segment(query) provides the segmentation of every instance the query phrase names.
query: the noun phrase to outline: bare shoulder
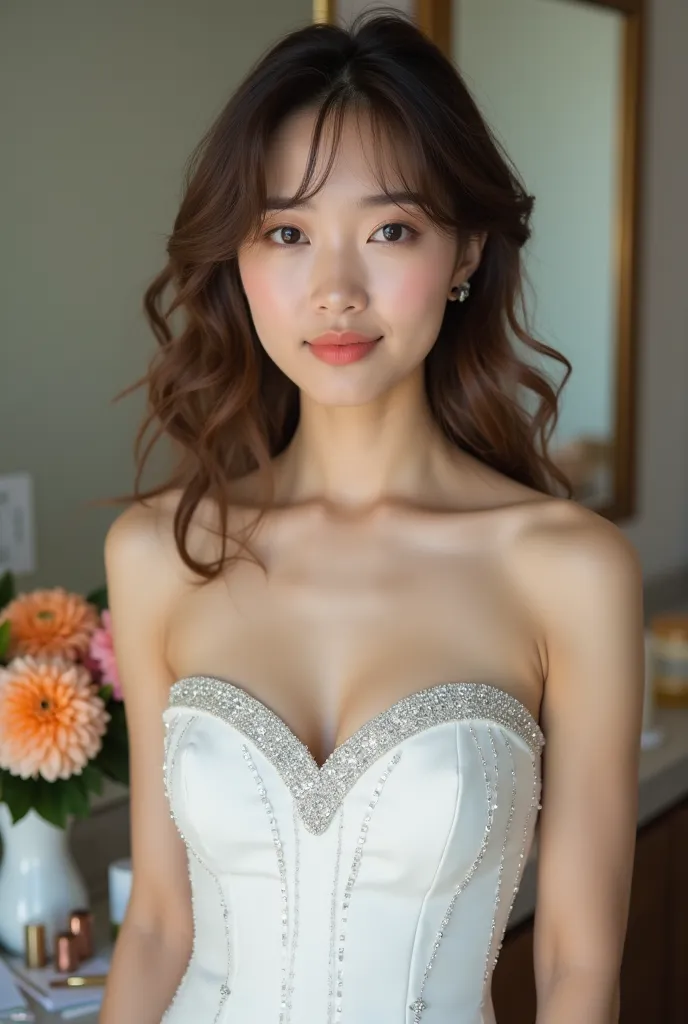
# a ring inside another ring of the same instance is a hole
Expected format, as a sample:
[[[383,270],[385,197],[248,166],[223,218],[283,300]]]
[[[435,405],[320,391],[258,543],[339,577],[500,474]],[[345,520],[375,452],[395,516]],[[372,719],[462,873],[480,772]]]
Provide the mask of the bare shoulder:
[[[133,503],[117,516],[108,529],[105,540],[105,548],[108,555],[117,559],[138,558],[156,558],[167,545],[172,535],[175,508],[179,498],[173,491],[143,501]]]
[[[524,583],[531,581],[539,587],[549,582],[562,581],[562,572],[570,583],[581,580],[602,582],[611,575],[637,577],[640,571],[640,560],[636,549],[616,524],[588,508],[569,500],[553,498],[521,505],[514,519],[515,527],[512,536],[512,553],[515,570],[524,572]]]
[[[201,578],[189,565],[181,555],[177,540],[175,522],[180,503],[184,495],[183,490],[170,488],[158,495],[128,506],[110,525],[105,538],[105,556],[109,572],[120,571],[127,575],[128,568],[148,586],[148,577],[152,586],[159,582],[166,597],[184,594],[187,590],[200,582]],[[208,498],[202,498],[192,511],[183,538],[185,551],[190,557],[201,564],[210,564],[221,556],[223,531],[217,505]]]
[[[561,648],[582,644],[593,646],[595,635],[624,636],[629,640],[642,629],[642,566],[636,548],[615,524],[591,510],[567,499],[552,499],[522,506],[511,540],[508,559],[511,578],[541,626],[546,648],[551,653],[556,644]]]
[[[158,587],[166,593],[175,584],[181,585],[188,571],[177,550],[174,535],[174,519],[181,492],[170,490],[160,495],[130,505],[111,523],[106,534],[104,548],[108,575],[134,576],[147,587]]]

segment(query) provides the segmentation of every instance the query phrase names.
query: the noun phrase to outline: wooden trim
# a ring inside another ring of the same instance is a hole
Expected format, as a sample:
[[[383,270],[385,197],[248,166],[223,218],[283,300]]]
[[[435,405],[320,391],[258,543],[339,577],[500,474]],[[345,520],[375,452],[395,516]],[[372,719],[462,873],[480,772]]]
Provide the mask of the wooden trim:
[[[416,0],[415,7],[415,21],[430,39],[441,49],[445,56],[451,59],[452,43],[452,0]]]
[[[337,0],[312,0],[312,17],[313,23],[335,24],[337,19]]]
[[[646,0],[580,0],[580,2],[619,11],[625,15],[622,63],[621,108],[619,119],[619,169],[615,240],[615,263],[617,334],[615,345],[614,442],[613,470],[614,480],[614,497],[608,506],[593,509],[604,517],[617,521],[631,517],[636,509],[638,411],[637,392],[639,375],[640,241],[642,184],[641,180],[645,94],[644,87]],[[420,26],[452,60],[452,0],[416,0],[416,17]]]
[[[638,3],[638,11],[626,18],[622,70],[622,113],[619,126],[620,167],[617,212],[617,325],[615,441],[615,499],[608,509],[600,510],[608,518],[618,520],[632,516],[636,506],[638,412],[637,393],[639,362],[639,325],[641,184],[643,101],[643,71],[644,29],[642,4]]]
[[[587,3],[591,5],[603,7],[619,11],[619,12],[631,15],[639,13],[642,5],[642,0],[579,0],[579,2]],[[555,2],[560,2],[560,0],[555,0]]]

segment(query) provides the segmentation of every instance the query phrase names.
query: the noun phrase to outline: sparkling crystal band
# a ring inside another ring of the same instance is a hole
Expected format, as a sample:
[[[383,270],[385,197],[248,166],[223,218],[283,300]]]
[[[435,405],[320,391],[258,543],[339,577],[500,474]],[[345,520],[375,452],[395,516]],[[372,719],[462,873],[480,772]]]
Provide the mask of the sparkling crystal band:
[[[401,699],[366,723],[333,751],[321,768],[308,749],[274,711],[235,684],[206,676],[191,676],[174,683],[169,694],[169,708],[182,707],[211,714],[226,721],[252,741],[275,767],[294,796],[303,825],[313,834],[321,834],[326,830],[349,789],[378,758],[410,736],[448,721],[487,721],[509,729],[526,743],[534,754],[539,755],[545,741],[537,722],[522,703],[501,688],[481,683],[442,683],[424,689]]]

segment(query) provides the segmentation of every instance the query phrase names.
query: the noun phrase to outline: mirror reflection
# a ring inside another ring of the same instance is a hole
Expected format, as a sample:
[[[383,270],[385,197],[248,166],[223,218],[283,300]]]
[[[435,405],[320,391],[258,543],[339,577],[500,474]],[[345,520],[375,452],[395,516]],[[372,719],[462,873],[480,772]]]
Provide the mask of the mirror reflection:
[[[529,288],[526,297],[534,335],[564,353],[574,369],[562,392],[560,419],[551,443],[553,456],[571,478],[577,500],[601,510],[615,501],[615,466],[617,409],[619,321],[619,208],[623,169],[623,105],[625,15],[621,11],[577,0],[453,0],[451,23],[451,53],[480,107],[535,200],[532,237],[523,256]]]

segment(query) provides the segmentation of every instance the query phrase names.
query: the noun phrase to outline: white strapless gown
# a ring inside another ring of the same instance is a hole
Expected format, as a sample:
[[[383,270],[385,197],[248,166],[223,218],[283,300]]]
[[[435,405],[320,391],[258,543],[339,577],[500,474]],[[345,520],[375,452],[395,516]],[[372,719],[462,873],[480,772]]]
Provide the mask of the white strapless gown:
[[[540,800],[543,734],[526,707],[502,689],[482,683],[448,683],[431,686],[395,703],[336,749],[322,768],[284,722],[262,703],[231,682],[195,675],[174,684],[164,716],[166,728],[164,775],[171,813],[187,845],[196,937],[188,968],[163,1021],[173,1024],[494,1024],[490,979],[531,843]]]

